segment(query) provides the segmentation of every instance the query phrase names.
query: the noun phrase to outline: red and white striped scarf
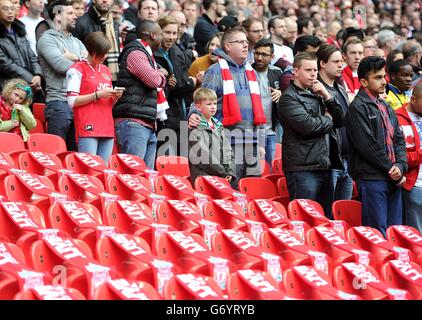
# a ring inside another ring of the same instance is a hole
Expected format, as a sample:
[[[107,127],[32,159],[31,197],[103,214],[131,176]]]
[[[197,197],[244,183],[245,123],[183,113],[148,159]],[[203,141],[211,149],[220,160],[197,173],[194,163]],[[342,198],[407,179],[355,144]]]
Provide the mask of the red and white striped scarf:
[[[220,65],[223,82],[223,109],[222,107],[223,117],[222,122],[224,126],[228,126],[233,125],[241,121],[242,117],[235,91],[233,79],[227,61],[222,58],[218,58],[219,65]],[[259,83],[257,82],[254,70],[250,64],[246,62],[246,76],[247,76],[252,103],[252,107],[254,116],[254,125],[266,124],[266,120],[260,95]]]
[[[163,121],[167,119],[167,116],[165,110],[167,110],[169,107],[163,88],[157,88],[157,119]],[[143,40],[140,40],[140,42],[145,48],[148,53],[151,57],[154,63],[154,68],[157,69],[157,65],[154,58],[153,53],[151,48],[147,42]]]

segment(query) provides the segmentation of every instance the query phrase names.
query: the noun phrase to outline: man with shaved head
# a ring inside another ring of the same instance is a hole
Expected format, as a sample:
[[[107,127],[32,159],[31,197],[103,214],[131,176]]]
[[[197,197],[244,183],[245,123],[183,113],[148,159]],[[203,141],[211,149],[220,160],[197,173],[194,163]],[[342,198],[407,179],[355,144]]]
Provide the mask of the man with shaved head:
[[[422,233],[422,169],[421,165],[422,161],[422,112],[422,80],[415,87],[409,103],[400,108],[396,111],[400,126],[404,135],[406,144],[406,150],[409,168],[405,175],[406,181],[403,186],[402,195],[404,218],[404,224],[417,228]]]

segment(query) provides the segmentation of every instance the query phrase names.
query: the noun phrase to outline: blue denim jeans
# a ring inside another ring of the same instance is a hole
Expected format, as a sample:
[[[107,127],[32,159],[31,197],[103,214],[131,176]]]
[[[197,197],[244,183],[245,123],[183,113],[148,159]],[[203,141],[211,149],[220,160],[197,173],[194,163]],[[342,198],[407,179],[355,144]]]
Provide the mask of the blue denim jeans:
[[[323,207],[325,215],[330,219],[332,219],[331,206],[333,201],[332,196],[333,194],[331,170],[325,171],[307,171],[287,172],[285,173],[287,185],[290,197],[291,200],[298,199],[308,199],[316,201]]]
[[[113,138],[89,137],[80,137],[78,140],[78,151],[100,156],[104,160],[106,165],[108,164],[108,161],[112,153],[114,140]]]
[[[67,147],[68,151],[77,151],[75,136],[75,130],[73,118],[73,112],[66,101],[55,100],[47,103],[46,108],[44,112],[48,127],[47,130],[48,133],[60,136],[65,140]]]
[[[131,120],[124,120],[115,125],[117,142],[119,146],[121,154],[122,153],[132,154],[138,156],[143,159],[148,167],[153,169],[156,155],[157,143],[157,139],[154,130],[144,126],[141,124]]]
[[[404,217],[406,225],[411,226],[417,229],[422,233],[422,187],[413,187],[411,191],[408,191],[402,188],[403,207]]]
[[[385,237],[387,228],[393,225],[398,225],[402,224],[402,205],[401,188],[396,186],[390,182],[377,180],[367,180],[359,179],[357,182],[358,190],[362,206],[362,222],[364,226],[372,227],[378,229]]]
[[[269,135],[267,133],[266,137],[265,154],[265,160],[269,165],[272,173],[272,160],[274,159],[276,148],[276,136],[275,134]]]
[[[334,190],[333,201],[340,200],[349,200],[352,198],[353,186],[353,181],[348,172],[348,164],[347,160],[343,160],[344,170],[332,169],[332,183]]]

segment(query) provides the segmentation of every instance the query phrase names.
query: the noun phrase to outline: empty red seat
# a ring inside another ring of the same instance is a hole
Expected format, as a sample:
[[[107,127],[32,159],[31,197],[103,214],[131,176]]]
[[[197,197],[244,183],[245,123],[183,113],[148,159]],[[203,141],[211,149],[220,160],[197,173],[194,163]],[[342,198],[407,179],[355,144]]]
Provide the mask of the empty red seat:
[[[343,264],[335,268],[332,277],[334,286],[341,290],[351,294],[359,295],[362,298],[366,300],[404,300],[411,299],[411,297],[407,291],[391,287],[381,280],[375,269],[369,266],[364,266],[360,264],[352,263],[343,263]]]
[[[265,223],[270,227],[274,227],[288,224],[290,220],[288,219],[286,210],[283,205],[277,202],[271,200],[263,199],[255,200],[249,202],[248,209],[248,215],[249,219],[259,221]]]
[[[41,286],[31,289],[21,291],[15,295],[14,299],[17,300],[86,300],[85,296],[79,291],[73,288],[64,288],[61,286],[53,286],[50,285],[46,286]]]
[[[128,200],[139,201],[148,203],[151,207],[152,203],[150,196],[152,192],[151,188],[150,183],[146,178],[133,174],[117,174],[113,175],[106,179],[105,186],[107,191],[112,194],[118,195],[121,199]]]
[[[220,200],[214,200],[207,203],[204,208],[204,218],[208,220],[216,223],[222,226],[224,229],[247,230],[247,226],[245,223],[246,218],[244,212],[240,206],[236,203],[232,201],[228,200],[218,199]]]
[[[109,167],[112,169],[125,174],[136,174],[145,175],[144,170],[148,169],[143,159],[137,156],[129,154],[120,154],[120,153],[111,156],[109,160]]]
[[[245,178],[241,178],[239,181],[239,191],[248,195],[250,199],[254,200],[255,199],[267,199],[276,201],[280,202],[280,198],[274,185],[270,180],[264,178],[254,177],[249,177]]]
[[[333,202],[332,206],[332,210],[333,216],[335,220],[343,220],[347,222],[350,227],[360,226],[362,225],[362,221],[361,202],[354,200],[338,200]]]
[[[160,204],[157,210],[157,219],[159,223],[173,226],[176,230],[196,233],[200,233],[201,229],[199,223],[202,218],[200,214],[196,209],[193,204],[185,201],[175,200],[168,200]]]
[[[295,199],[289,203],[288,212],[290,219],[295,220],[299,220],[307,222],[311,227],[322,225],[329,225],[329,220],[324,214],[322,206],[317,202],[312,200],[306,199]]]
[[[181,274],[179,275],[175,275],[175,277],[167,282],[164,289],[164,299],[169,300],[224,300],[224,295],[222,291],[212,278],[206,276],[190,274]]]
[[[224,199],[233,200],[233,193],[237,191],[233,189],[230,184],[225,178],[214,176],[198,176],[195,181],[195,190],[202,193],[207,195],[213,199]]]
[[[155,163],[156,169],[160,175],[173,175],[182,177],[190,180],[191,173],[190,175],[189,163],[188,159],[184,157],[176,156],[158,156]]]
[[[66,154],[67,152],[66,142],[59,136],[51,134],[45,133],[35,133],[29,135],[27,143],[28,150],[33,151],[37,151],[51,153],[57,155]]]
[[[159,300],[160,296],[153,286],[146,282],[140,281],[135,282],[133,281],[129,281],[126,279],[114,279],[102,284],[97,288],[95,289],[94,298],[96,300]]]
[[[400,288],[408,291],[412,295],[413,299],[422,300],[422,268],[418,264],[410,262],[402,262],[398,260],[390,260],[384,264],[381,268],[381,278],[390,286],[396,288]]]
[[[387,229],[386,235],[388,240],[398,246],[406,248],[410,250],[414,253],[416,262],[420,265],[422,265],[422,236],[420,232],[416,229],[412,227],[408,226],[400,225],[392,226]]]
[[[233,300],[284,300],[286,297],[285,293],[274,280],[274,279],[264,272],[255,270],[239,270],[236,272],[231,274],[229,278],[227,291],[230,299]]]
[[[105,164],[103,159],[99,156],[86,153],[78,153],[74,152],[67,155],[64,160],[64,166],[69,170],[71,170],[77,173],[90,175],[95,177],[99,179],[105,185],[104,176],[104,170],[107,168]]]
[[[285,271],[284,276],[284,287],[288,296],[296,299],[313,300],[360,300],[359,296],[347,293],[337,289],[332,286],[331,279],[325,274],[312,267],[302,265],[293,267]]]
[[[19,154],[26,151],[25,144],[22,138],[22,137],[17,134],[8,132],[0,132],[0,152],[8,153],[14,161],[14,162],[17,166],[17,162]]]

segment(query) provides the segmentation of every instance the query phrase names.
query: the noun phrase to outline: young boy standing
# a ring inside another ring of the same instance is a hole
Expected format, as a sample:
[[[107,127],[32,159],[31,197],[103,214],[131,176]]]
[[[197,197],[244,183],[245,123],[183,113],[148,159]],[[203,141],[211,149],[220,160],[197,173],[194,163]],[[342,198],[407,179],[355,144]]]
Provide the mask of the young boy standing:
[[[206,88],[199,88],[194,92],[193,97],[196,108],[201,112],[201,121],[197,128],[191,130],[189,137],[189,160],[190,170],[193,182],[197,176],[210,175],[222,177],[233,183],[235,178],[234,156],[231,147],[230,143],[226,138],[223,125],[214,116],[217,110],[217,98],[216,94],[213,90]]]

